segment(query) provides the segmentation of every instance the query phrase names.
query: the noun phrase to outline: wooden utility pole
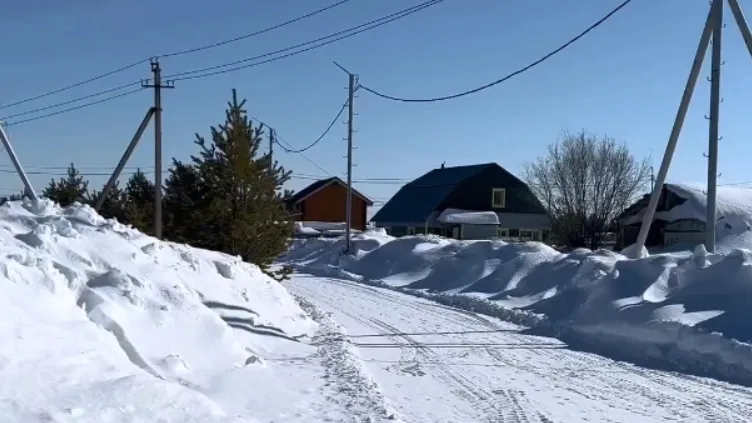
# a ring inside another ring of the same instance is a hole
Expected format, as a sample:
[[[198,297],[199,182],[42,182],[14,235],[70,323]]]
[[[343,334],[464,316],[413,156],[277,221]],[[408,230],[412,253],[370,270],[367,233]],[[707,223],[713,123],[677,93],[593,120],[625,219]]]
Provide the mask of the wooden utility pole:
[[[162,154],[162,119],[161,88],[174,88],[174,85],[169,81],[163,84],[161,73],[161,68],[157,58],[152,58],[150,62],[151,68],[153,75],[153,84],[142,84],[143,87],[154,88],[154,114],[155,146],[155,183],[154,218],[154,236],[158,239],[162,239]]]

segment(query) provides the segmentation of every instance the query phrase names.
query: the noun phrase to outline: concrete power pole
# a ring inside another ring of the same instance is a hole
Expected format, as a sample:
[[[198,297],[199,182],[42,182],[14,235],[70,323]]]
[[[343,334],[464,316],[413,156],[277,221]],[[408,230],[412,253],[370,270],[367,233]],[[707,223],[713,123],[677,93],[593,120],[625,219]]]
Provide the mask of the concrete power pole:
[[[668,142],[641,226],[637,241],[632,250],[624,252],[633,257],[639,256],[645,244],[660,196],[695,87],[711,38],[713,39],[711,66],[712,68],[708,160],[708,177],[706,219],[706,249],[710,252],[715,251],[716,195],[719,118],[721,51],[724,1],[727,2],[750,55],[752,58],[752,34],[739,4],[738,0],[713,0],[700,40]]]
[[[721,55],[724,5],[723,0],[716,0],[712,3],[713,23],[711,57],[711,90],[710,94],[708,168],[706,219],[706,237],[705,242],[706,250],[711,253],[715,251],[716,233],[715,227],[716,219],[717,181],[718,174],[717,167],[718,157],[719,123],[721,63]]]
[[[153,76],[153,84],[142,84],[143,87],[154,88],[154,114],[155,146],[155,181],[154,228],[154,236],[158,239],[162,239],[162,189],[163,185],[162,180],[162,119],[161,88],[174,88],[174,85],[170,82],[163,84],[161,73],[161,68],[157,58],[152,58],[150,63]]]
[[[353,140],[353,125],[354,107],[353,102],[355,87],[355,75],[351,73],[348,73],[349,80],[348,91],[348,124],[347,147],[347,187],[346,210],[346,254],[351,254],[351,237],[352,215],[352,162]]]
[[[270,127],[269,130],[269,155],[270,165],[269,163],[270,172],[273,172],[274,166],[273,155],[274,137],[275,133],[274,129]]]

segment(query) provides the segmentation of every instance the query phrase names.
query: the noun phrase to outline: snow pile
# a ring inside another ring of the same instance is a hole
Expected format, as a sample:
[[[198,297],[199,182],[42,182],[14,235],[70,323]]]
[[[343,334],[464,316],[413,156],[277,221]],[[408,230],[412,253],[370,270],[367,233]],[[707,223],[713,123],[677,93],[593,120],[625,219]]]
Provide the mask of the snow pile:
[[[256,267],[231,256],[157,240],[113,221],[106,221],[87,206],[76,205],[63,209],[42,199],[37,203],[9,202],[0,207],[0,353],[0,421],[47,422],[120,422],[130,421],[197,422],[318,421],[325,415],[341,417],[340,411],[326,403],[327,381],[310,364],[297,366],[276,363],[289,355],[312,356],[318,348],[299,342],[318,328],[279,283],[267,277]]]
[[[468,211],[448,208],[440,213],[436,220],[439,222],[451,224],[486,225],[499,225],[500,223],[499,217],[494,211]]]
[[[716,227],[716,237],[719,242],[724,242],[728,238],[745,234],[744,239],[749,238],[750,228],[752,228],[752,189],[748,188],[728,186],[717,186],[716,213],[717,218]],[[666,183],[664,187],[678,196],[685,199],[685,202],[666,211],[662,211],[655,214],[655,219],[664,220],[670,222],[680,220],[694,220],[705,221],[707,200],[706,186],[691,184]],[[641,222],[645,209],[624,220],[623,224],[631,224]],[[752,243],[745,243],[746,248],[752,248]],[[738,239],[733,241],[733,245],[740,245]]]
[[[421,236],[386,239],[383,234],[368,241],[368,234],[363,234],[356,242],[371,247],[352,258],[334,260],[341,250],[324,250],[328,244],[315,240],[299,244],[284,259],[302,271],[316,274],[336,268],[357,280],[416,291],[422,295],[460,296],[476,300],[467,303],[477,311],[484,303],[546,316],[548,324],[555,326],[558,333],[573,342],[588,343],[591,348],[626,355],[626,345],[640,345],[633,352],[636,357],[672,360],[674,367],[686,368],[688,359],[706,363],[717,377],[734,378],[742,367],[746,383],[752,383],[752,337],[752,307],[752,251],[735,249],[725,254],[707,254],[702,246],[691,255],[654,255],[640,260],[627,260],[624,256],[608,251],[577,250],[568,254],[562,254],[541,243],[510,244],[499,241],[457,241]],[[328,240],[330,247],[343,241]],[[675,363],[679,356],[684,364]]]

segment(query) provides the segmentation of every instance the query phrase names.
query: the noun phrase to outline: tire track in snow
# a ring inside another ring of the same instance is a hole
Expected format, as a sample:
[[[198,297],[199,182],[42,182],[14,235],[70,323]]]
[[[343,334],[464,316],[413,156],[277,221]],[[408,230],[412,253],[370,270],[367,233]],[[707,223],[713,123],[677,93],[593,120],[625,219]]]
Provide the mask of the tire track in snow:
[[[346,311],[338,304],[326,299],[318,298],[316,299],[337,310],[365,327],[369,327],[381,335],[392,335],[388,337],[396,339],[403,339],[408,342],[408,346],[404,347],[400,347],[400,360],[402,365],[406,365],[409,359],[420,365],[419,357],[434,358],[433,362],[438,362],[441,358],[426,352],[427,349],[418,345],[410,338],[400,334],[401,331],[396,328],[376,319],[366,318],[356,314]],[[436,376],[443,380],[448,386],[454,386],[453,390],[456,395],[471,403],[475,409],[486,409],[492,397],[488,395],[484,395],[473,388],[472,383],[468,384],[467,381],[454,377],[446,371],[446,365],[432,366],[432,370],[440,370],[440,374],[432,374],[432,376]],[[487,423],[504,422],[507,420],[501,420],[489,418]],[[306,292],[312,297],[315,297],[311,291],[302,287],[301,291]],[[474,420],[478,416],[473,416]],[[527,423],[523,421],[518,423]],[[406,356],[411,358],[405,359]]]
[[[403,369],[411,367],[410,362],[418,366],[430,362],[432,374],[451,386],[456,394],[472,404],[474,409],[483,410],[484,420],[490,423],[502,422],[515,423],[543,423],[551,421],[537,411],[531,417],[523,404],[528,405],[527,409],[534,408],[524,397],[524,391],[501,389],[492,391],[478,387],[476,383],[452,368],[446,363],[441,363],[446,359],[396,327],[380,319],[366,318],[342,309],[341,304],[328,299],[320,300],[366,327],[370,327],[380,334],[396,340],[403,340],[408,344],[400,349],[400,365]],[[455,309],[445,306],[434,307],[431,303],[414,302],[410,296],[404,299],[368,287],[334,279],[329,279],[335,283],[371,296],[375,295],[392,303],[423,313],[429,312],[432,316],[445,320],[450,312],[456,323],[467,329],[467,322],[476,325],[481,321],[488,323],[489,329],[499,329],[483,319],[476,318],[469,313],[456,313]],[[314,295],[311,291],[303,288],[309,295]]]
[[[476,342],[481,338],[487,343],[540,341],[541,337],[506,331],[519,326],[454,308],[436,304],[424,299],[347,281],[315,278],[315,285],[303,282],[295,284],[317,301],[326,302],[332,308],[378,333],[387,334],[410,344],[403,349],[429,351],[421,357],[417,351],[404,351],[399,359],[403,365],[413,360],[423,365],[428,374],[453,386],[471,405],[483,397],[487,403],[495,402],[508,412],[500,416],[487,406],[482,410],[490,421],[523,421],[510,410],[521,409],[529,422],[574,421],[583,421],[569,413],[559,414],[574,401],[582,403],[580,417],[597,415],[594,421],[613,422],[645,421],[704,422],[746,422],[752,413],[752,390],[711,380],[669,372],[660,372],[606,359],[600,356],[564,349],[544,349],[506,350],[490,347],[472,348],[471,357],[488,358],[505,370],[471,370],[473,364],[464,359],[433,353],[433,349],[422,347],[416,337],[404,338],[405,332],[458,331],[472,329],[505,330],[503,332],[480,335],[457,335],[451,343]],[[491,389],[500,380],[505,380],[503,389]],[[548,412],[532,414],[536,404]],[[378,323],[363,321],[374,318]]]

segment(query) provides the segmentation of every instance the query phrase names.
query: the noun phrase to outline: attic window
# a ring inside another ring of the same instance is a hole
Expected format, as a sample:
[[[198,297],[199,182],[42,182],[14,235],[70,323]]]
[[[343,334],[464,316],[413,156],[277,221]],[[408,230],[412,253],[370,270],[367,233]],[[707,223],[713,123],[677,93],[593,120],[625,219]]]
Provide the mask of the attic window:
[[[503,188],[492,188],[492,208],[505,208],[506,202],[506,190]]]

